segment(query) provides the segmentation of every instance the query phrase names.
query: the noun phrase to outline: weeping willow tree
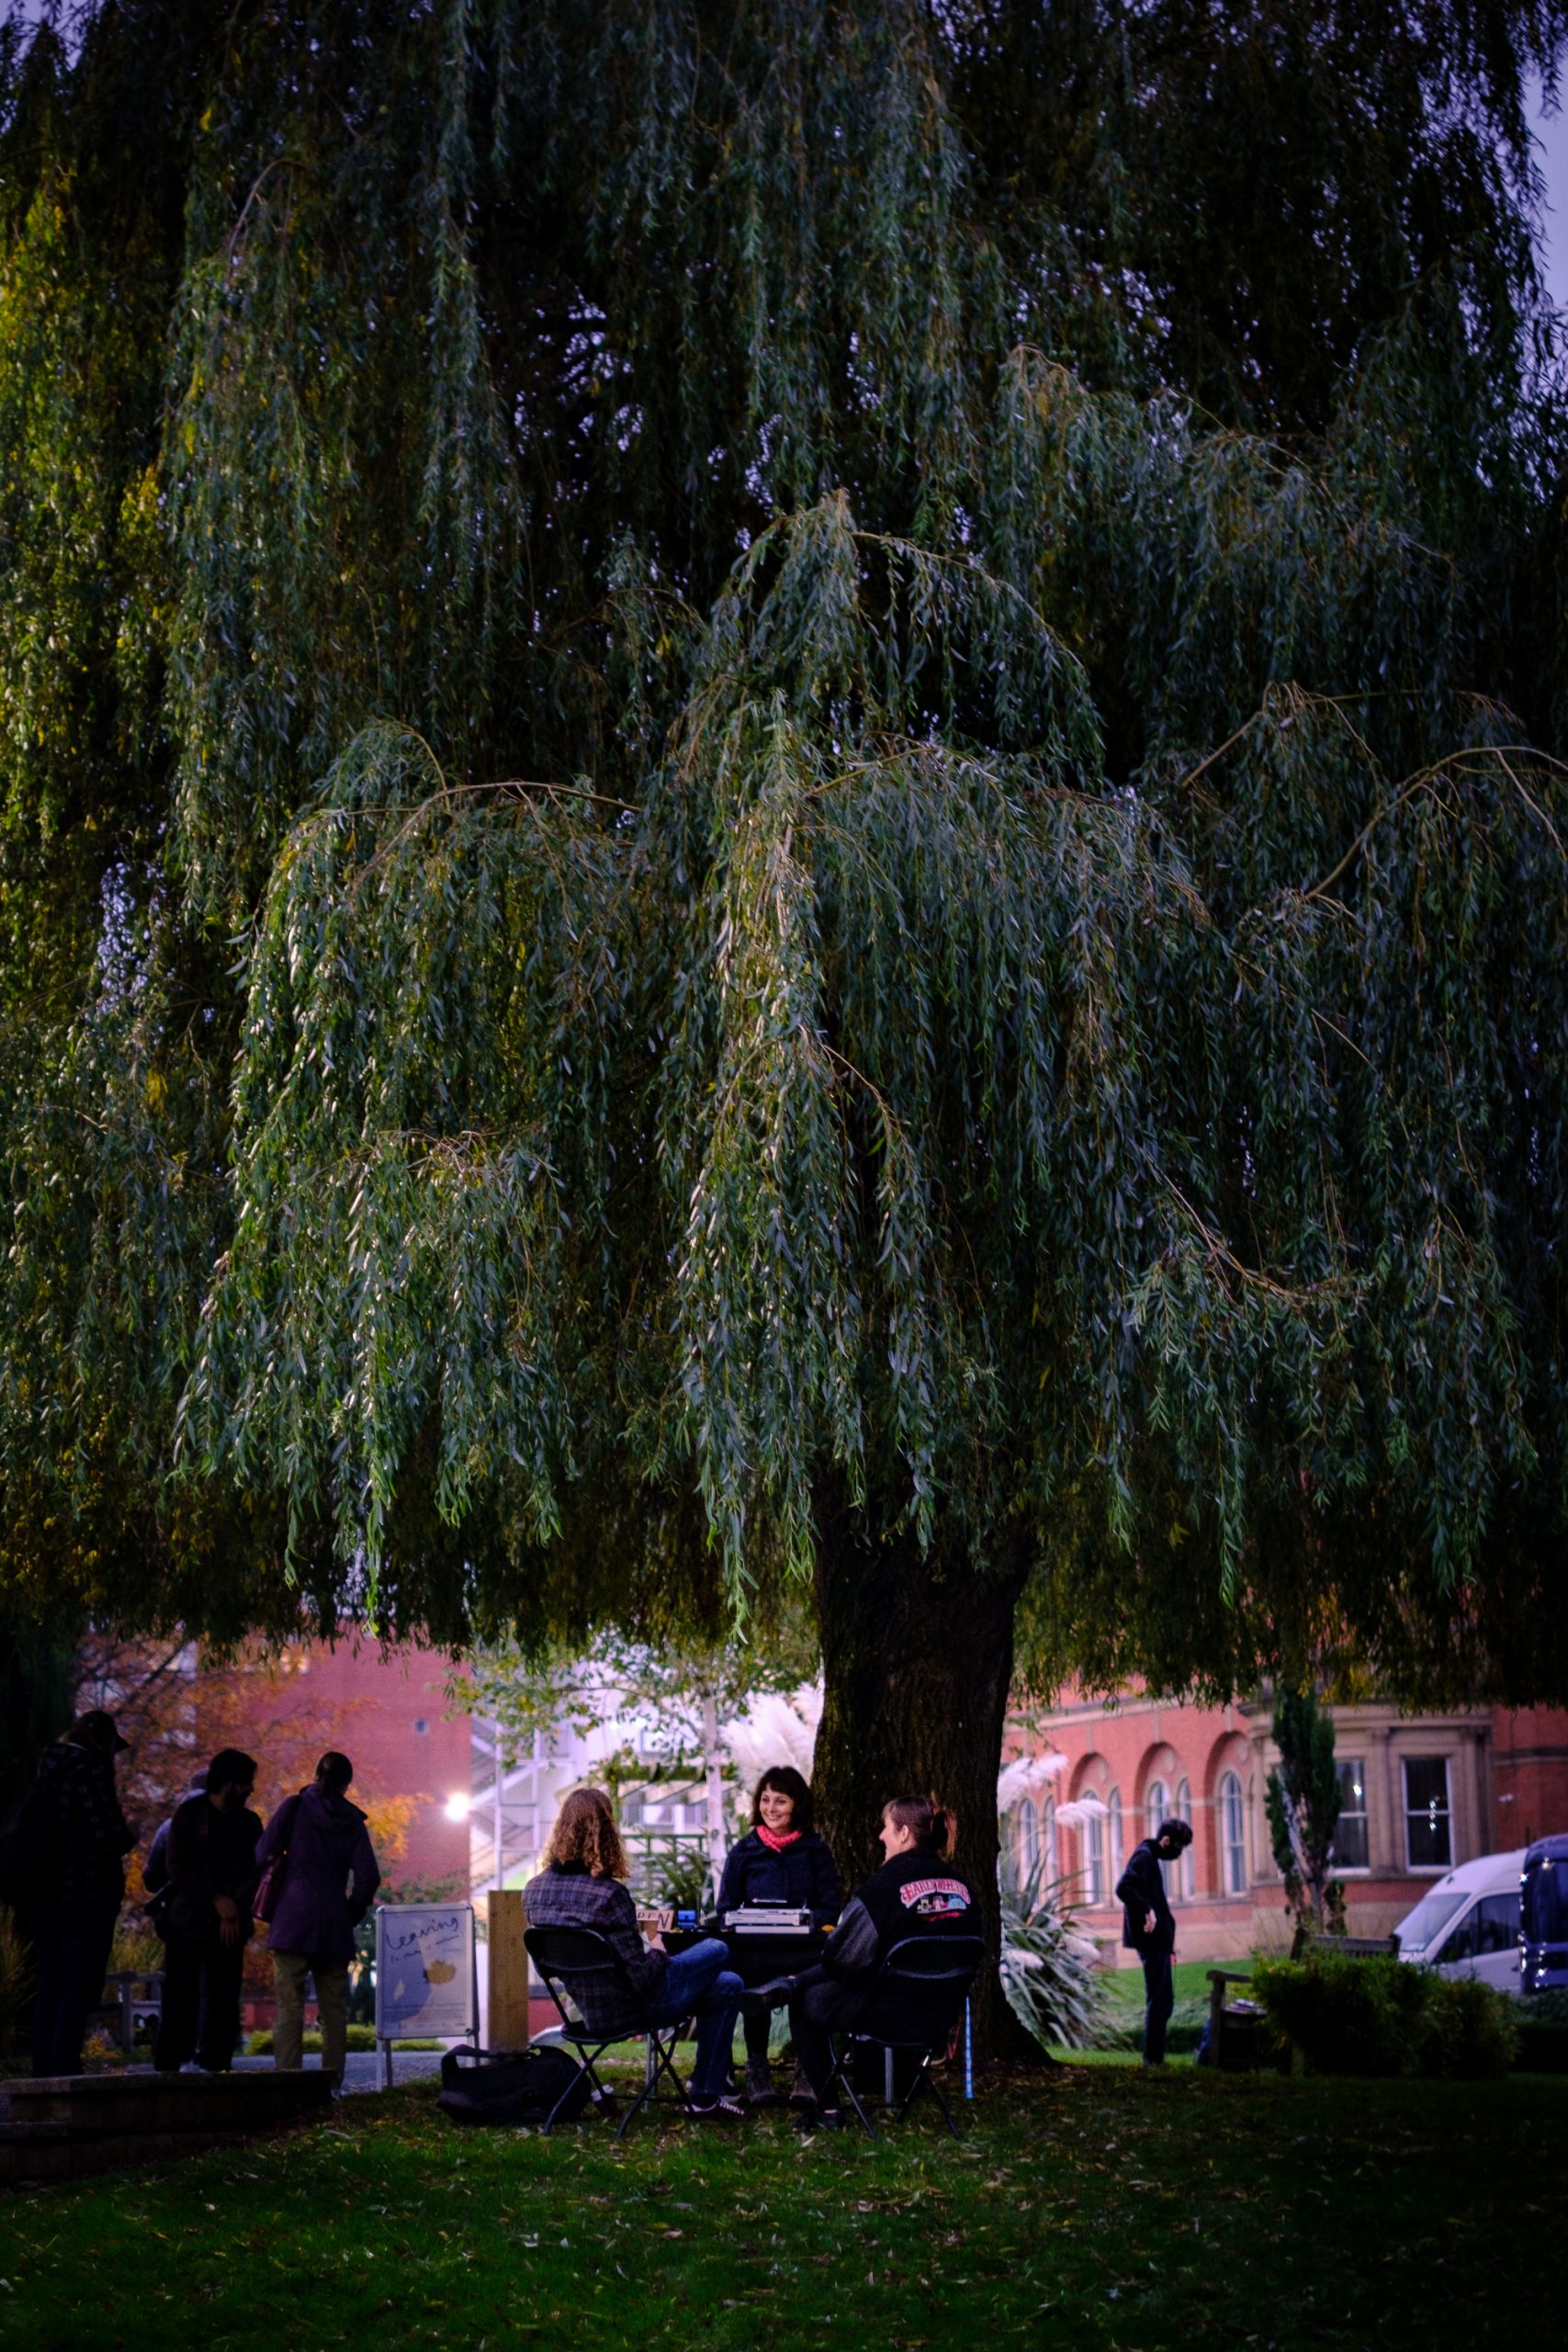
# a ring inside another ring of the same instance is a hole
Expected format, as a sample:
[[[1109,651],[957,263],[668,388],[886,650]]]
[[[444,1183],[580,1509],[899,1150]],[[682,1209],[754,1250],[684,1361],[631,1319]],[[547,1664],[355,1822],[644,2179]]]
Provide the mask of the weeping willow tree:
[[[1400,1691],[1568,1690],[1562,1246],[1568,1017],[1557,401],[1531,247],[1526,83],[1553,73],[1565,12],[1544,6],[1205,9],[561,0],[240,7],[130,0],[7,44],[0,177],[0,1083],[9,1190],[0,1448],[5,1584],[18,1600],[224,1632],[363,1615],[441,1640],[723,1623],[809,1578],[824,1646],[821,1809],[852,1871],[894,1783],[941,1787],[989,1885],[999,1730],[1021,1628],[1027,1670],[1214,1687],[1367,1666]]]

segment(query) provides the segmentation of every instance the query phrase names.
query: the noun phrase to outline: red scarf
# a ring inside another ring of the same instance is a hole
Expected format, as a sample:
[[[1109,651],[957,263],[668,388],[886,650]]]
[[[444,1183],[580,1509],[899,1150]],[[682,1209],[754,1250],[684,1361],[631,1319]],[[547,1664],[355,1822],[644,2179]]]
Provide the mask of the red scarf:
[[[802,1834],[799,1830],[793,1829],[781,1833],[775,1832],[759,1822],[755,1832],[765,1847],[776,1853],[784,1851],[799,1838]]]

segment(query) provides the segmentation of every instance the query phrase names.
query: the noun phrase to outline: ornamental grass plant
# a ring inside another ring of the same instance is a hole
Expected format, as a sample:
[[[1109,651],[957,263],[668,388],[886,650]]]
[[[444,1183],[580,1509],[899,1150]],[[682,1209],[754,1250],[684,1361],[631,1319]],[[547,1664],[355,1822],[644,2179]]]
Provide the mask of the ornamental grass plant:
[[[1005,1848],[998,1871],[1002,1930],[1000,1973],[1004,1994],[1015,2016],[1043,2048],[1054,2045],[1077,2050],[1103,2046],[1115,2037],[1108,2030],[1104,1979],[1092,1940],[1077,1926],[1078,1914],[1067,1897],[1065,1879],[1044,1883],[1039,1860],[1020,1875]]]

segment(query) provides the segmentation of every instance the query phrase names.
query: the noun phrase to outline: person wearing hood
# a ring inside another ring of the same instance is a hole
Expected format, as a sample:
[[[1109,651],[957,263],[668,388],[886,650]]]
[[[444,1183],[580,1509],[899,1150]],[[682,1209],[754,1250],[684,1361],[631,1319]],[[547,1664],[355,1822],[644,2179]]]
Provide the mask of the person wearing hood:
[[[124,1885],[123,1856],[135,1844],[135,1834],[121,1811],[115,1782],[115,1758],[129,1747],[107,1711],[90,1709],[40,1757],[31,1802],[36,1816],[32,1831],[46,1864],[26,1915],[34,1947],[35,1983],[31,2063],[34,2075],[67,2075],[78,2073],[88,2012],[100,2002]]]
[[[275,2064],[280,2069],[299,2069],[302,2065],[304,2006],[307,1977],[313,1977],[321,2034],[323,2070],[343,2075],[346,2052],[348,1974],[355,1950],[355,1930],[369,1907],[380,1880],[363,1811],[346,1798],[354,1770],[346,1756],[331,1750],[320,1758],[312,1784],[284,1802],[268,1823],[256,1856],[261,1868],[271,1871],[269,1949],[273,1958],[276,2007],[274,2042]]]

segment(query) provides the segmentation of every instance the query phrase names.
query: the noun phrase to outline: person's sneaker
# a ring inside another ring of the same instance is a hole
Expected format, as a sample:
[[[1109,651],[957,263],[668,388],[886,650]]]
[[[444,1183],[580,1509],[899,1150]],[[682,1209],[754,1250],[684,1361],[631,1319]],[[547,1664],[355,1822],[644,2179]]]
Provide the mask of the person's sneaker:
[[[748,2061],[746,2075],[746,2090],[749,2105],[758,2107],[775,2103],[777,2097],[773,2081],[771,2068],[766,2058],[753,2058]]]
[[[743,2120],[746,2110],[739,2101],[731,2097],[705,2099],[692,2094],[688,2101],[688,2111],[694,2120],[705,2122]]]

